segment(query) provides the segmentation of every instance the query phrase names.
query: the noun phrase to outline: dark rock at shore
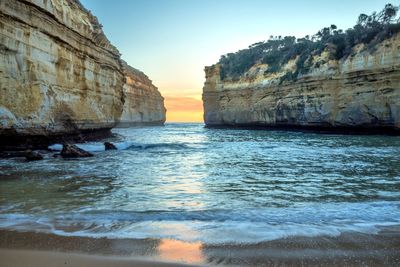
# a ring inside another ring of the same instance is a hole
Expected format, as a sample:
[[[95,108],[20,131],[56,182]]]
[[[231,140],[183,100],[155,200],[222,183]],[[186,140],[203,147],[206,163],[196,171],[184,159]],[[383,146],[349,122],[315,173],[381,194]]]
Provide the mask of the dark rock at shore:
[[[27,161],[36,161],[43,160],[43,156],[39,153],[28,150],[28,151],[25,152],[25,157]]]
[[[110,129],[85,130],[78,133],[71,133],[51,135],[44,135],[28,136],[23,134],[11,133],[4,135],[0,132],[0,153],[4,152],[13,151],[18,151],[23,152],[27,150],[48,150],[48,146],[53,144],[60,143],[62,144],[67,143],[81,143],[89,141],[99,141],[112,136]]]
[[[28,151],[3,151],[5,152],[0,152],[0,159],[5,159],[14,158],[25,157],[27,152]]]
[[[61,156],[64,158],[72,158],[89,157],[93,157],[93,154],[86,151],[74,145],[64,144],[61,152]]]
[[[27,161],[33,161],[42,160],[43,158],[43,157],[40,153],[31,151],[32,150],[26,150],[24,151],[8,151],[0,152],[0,159],[20,158],[24,158],[25,157]]]
[[[117,147],[113,144],[109,142],[105,142],[104,144],[105,148],[105,150],[117,150]]]

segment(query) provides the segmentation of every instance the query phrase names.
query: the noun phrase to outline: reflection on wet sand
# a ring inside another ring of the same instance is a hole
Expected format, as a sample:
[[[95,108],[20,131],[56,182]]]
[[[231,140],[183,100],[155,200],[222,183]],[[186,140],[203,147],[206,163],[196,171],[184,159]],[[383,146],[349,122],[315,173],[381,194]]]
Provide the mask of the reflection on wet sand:
[[[127,256],[137,258],[147,258],[170,262],[177,262],[200,265],[206,263],[206,258],[202,250],[203,245],[199,242],[195,243],[184,242],[176,240],[166,239],[161,240],[155,239],[118,239],[60,236],[52,234],[28,232],[18,232],[14,231],[0,230],[0,248],[14,249],[35,250],[73,252],[78,252],[86,254],[103,255],[110,255]]]
[[[175,240],[163,239],[159,244],[157,249],[158,251],[158,256],[161,260],[165,261],[182,262],[190,264],[205,264],[205,258],[202,251],[202,244],[199,242],[195,243],[191,243]]]

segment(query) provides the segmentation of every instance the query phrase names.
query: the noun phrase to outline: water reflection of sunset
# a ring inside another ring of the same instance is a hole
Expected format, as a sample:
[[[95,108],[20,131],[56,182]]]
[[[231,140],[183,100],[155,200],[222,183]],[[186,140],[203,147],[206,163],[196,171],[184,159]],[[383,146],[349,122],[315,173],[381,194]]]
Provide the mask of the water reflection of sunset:
[[[204,264],[205,260],[202,251],[202,245],[200,242],[194,243],[184,242],[176,240],[165,239],[160,242],[158,248],[159,256],[162,260],[179,262],[183,262],[191,264]]]

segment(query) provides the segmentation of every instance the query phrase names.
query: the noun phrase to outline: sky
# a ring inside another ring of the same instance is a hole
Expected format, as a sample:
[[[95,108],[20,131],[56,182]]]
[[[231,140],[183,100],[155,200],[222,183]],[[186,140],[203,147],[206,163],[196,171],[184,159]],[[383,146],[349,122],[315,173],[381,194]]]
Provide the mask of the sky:
[[[122,52],[122,58],[132,66],[144,72],[159,89],[165,100],[167,110],[167,121],[184,122],[199,122],[203,120],[203,114],[201,98],[203,84],[205,80],[204,67],[215,64],[222,55],[245,48],[254,43],[265,40],[270,36],[289,35],[300,37],[314,34],[324,27],[336,24],[340,30],[353,27],[360,13],[370,14],[374,11],[380,11],[388,3],[398,4],[398,0],[285,0],[129,0],[81,0],[82,4],[98,18],[108,39]]]

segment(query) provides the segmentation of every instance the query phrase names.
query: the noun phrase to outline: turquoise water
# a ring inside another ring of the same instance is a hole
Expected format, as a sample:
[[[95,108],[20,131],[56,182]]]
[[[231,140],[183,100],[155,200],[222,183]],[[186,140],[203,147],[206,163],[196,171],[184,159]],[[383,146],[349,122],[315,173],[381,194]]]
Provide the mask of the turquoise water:
[[[116,136],[111,139],[120,150],[105,152],[102,143],[88,143],[80,146],[96,154],[93,158],[70,160],[52,157],[53,153],[47,153],[44,161],[28,163],[21,159],[0,161],[0,228],[49,232],[63,235],[126,238],[170,238],[192,242],[198,241],[206,243],[251,243],[272,240],[290,236],[311,236],[328,235],[335,236],[345,232],[377,233],[381,226],[400,225],[400,138],[388,136],[354,136],[259,130],[207,129],[201,124],[168,124],[164,127],[150,127],[113,130]],[[58,150],[60,145],[53,145],[53,149]]]

